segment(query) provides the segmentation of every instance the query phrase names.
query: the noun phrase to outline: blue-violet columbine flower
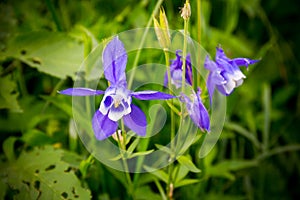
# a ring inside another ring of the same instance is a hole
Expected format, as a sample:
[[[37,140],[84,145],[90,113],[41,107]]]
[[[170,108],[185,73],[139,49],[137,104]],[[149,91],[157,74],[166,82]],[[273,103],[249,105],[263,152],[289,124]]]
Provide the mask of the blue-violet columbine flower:
[[[92,126],[95,135],[98,140],[102,140],[110,136],[115,133],[118,127],[118,122],[122,117],[125,125],[140,136],[145,136],[147,123],[145,115],[141,109],[133,104],[132,103],[132,97],[142,100],[167,99],[174,98],[172,95],[156,91],[141,91],[135,92],[128,90],[127,85],[125,72],[127,61],[127,54],[123,44],[118,37],[114,37],[107,45],[103,52],[102,57],[105,78],[109,81],[110,85],[105,91],[89,89],[90,88],[71,88],[61,91],[60,94],[76,96],[83,96],[98,95],[105,94],[100,104],[100,108],[95,113],[92,120]]]
[[[201,92],[199,86],[196,94],[193,90],[193,93],[191,94],[191,98],[188,97],[184,94],[180,95],[182,96],[182,100],[185,104],[188,112],[193,122],[203,131],[211,132],[210,131],[210,120],[208,112],[203,104],[200,96]]]
[[[181,56],[179,53],[182,51],[180,50],[176,50],[176,58],[177,59],[171,60],[170,70],[171,78],[171,84],[175,85],[175,86],[177,89],[181,87],[182,85],[182,76],[183,68],[182,70],[183,61],[181,60]],[[190,54],[187,54],[186,59],[186,71],[185,75],[186,83],[189,83],[187,84],[192,85],[192,70]],[[168,85],[168,76],[167,72],[166,72],[164,80],[164,86],[167,87]]]
[[[217,47],[215,62],[209,59],[209,56],[207,56],[204,65],[205,68],[210,71],[207,79],[207,83],[208,91],[210,99],[210,104],[212,101],[212,96],[215,88],[217,88],[220,93],[227,96],[232,93],[234,89],[242,84],[243,80],[246,76],[242,73],[239,67],[242,66],[247,66],[253,64],[260,60],[253,60],[246,58],[239,58],[231,59],[227,58],[222,48]]]

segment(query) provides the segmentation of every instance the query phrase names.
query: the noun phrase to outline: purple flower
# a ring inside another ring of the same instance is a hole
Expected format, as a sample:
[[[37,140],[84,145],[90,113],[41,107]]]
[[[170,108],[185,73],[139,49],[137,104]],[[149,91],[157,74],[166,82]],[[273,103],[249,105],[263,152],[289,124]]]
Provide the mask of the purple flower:
[[[191,98],[187,97],[186,95],[182,94],[182,100],[185,104],[188,112],[193,122],[203,131],[211,132],[210,131],[210,120],[208,112],[203,104],[200,96],[201,92],[200,88],[198,88],[197,93],[197,94],[193,91]]]
[[[246,76],[242,73],[239,67],[242,66],[247,66],[253,64],[260,60],[253,60],[246,58],[239,58],[231,59],[227,58],[222,48],[217,48],[215,62],[209,59],[207,55],[204,65],[205,68],[210,71],[208,76],[207,83],[208,91],[210,98],[210,104],[212,101],[212,97],[215,87],[219,90],[219,92],[226,96],[232,93],[234,89],[242,84],[243,80]]]
[[[92,125],[95,135],[98,140],[103,140],[115,133],[118,127],[118,122],[122,117],[125,125],[140,136],[145,136],[147,123],[145,115],[141,109],[133,104],[132,103],[132,97],[142,100],[167,99],[174,98],[172,95],[156,91],[141,91],[135,92],[128,90],[127,85],[125,71],[127,60],[127,54],[123,44],[116,36],[107,45],[103,52],[102,59],[105,78],[110,82],[110,86],[105,91],[89,89],[90,88],[71,88],[58,92],[61,94],[76,96],[83,96],[98,95],[105,94],[100,104],[100,108],[95,113],[92,120]]]
[[[176,58],[177,59],[171,60],[170,70],[171,76],[171,84],[175,85],[175,86],[177,89],[181,87],[182,85],[182,71],[183,71],[182,67],[183,63],[181,59],[181,55],[179,53],[182,51],[180,50],[176,50]],[[192,70],[190,54],[187,54],[186,59],[186,71],[185,76],[186,82],[190,85],[192,85]],[[164,80],[164,86],[167,87],[168,85],[168,76],[167,72],[166,72]]]

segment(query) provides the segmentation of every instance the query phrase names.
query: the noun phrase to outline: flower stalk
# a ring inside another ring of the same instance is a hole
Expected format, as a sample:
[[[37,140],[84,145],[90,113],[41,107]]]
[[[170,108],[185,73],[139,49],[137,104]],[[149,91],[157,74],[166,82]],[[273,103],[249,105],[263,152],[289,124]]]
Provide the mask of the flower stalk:
[[[184,6],[181,11],[181,16],[184,20],[184,32],[183,55],[183,60],[184,60],[182,68],[182,93],[184,93],[185,87],[185,81],[186,65],[186,61],[185,63],[187,52],[187,43],[188,27],[189,19],[191,15],[191,9],[190,5],[189,0],[186,0],[186,4],[185,2]]]

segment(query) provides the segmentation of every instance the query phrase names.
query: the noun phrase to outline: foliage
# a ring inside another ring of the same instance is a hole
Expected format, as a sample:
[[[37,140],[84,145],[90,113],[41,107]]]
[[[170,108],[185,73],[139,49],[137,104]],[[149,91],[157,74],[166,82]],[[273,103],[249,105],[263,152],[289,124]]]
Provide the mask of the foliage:
[[[120,32],[139,27],[146,27],[149,19],[153,19],[152,13],[158,1],[145,0],[141,1],[94,0],[73,2],[69,0],[21,1],[0,1],[0,139],[2,146],[0,157],[0,199],[167,199],[172,188],[174,199],[227,199],[299,199],[300,149],[299,124],[300,106],[299,102],[300,80],[299,62],[300,54],[297,48],[300,44],[298,33],[300,19],[298,1],[294,0],[287,2],[276,0],[270,1],[248,0],[200,0],[190,1],[192,12],[189,29],[190,35],[202,45],[211,55],[215,55],[215,47],[221,44],[229,57],[249,57],[262,59],[257,65],[250,67],[243,85],[227,98],[226,122],[218,143],[206,157],[199,158],[200,147],[205,137],[200,131],[185,151],[170,168],[163,168],[156,171],[149,166],[139,166],[150,173],[126,175],[101,163],[90,155],[75,132],[73,114],[79,116],[82,110],[72,110],[72,98],[56,94],[58,90],[73,86],[73,81],[80,76],[77,72],[81,64],[97,44]],[[168,135],[170,131],[166,125],[155,137],[135,140],[129,135],[126,142],[128,159],[151,153],[154,149],[160,149],[168,155],[172,153],[171,149],[160,145],[169,143]],[[185,1],[173,1],[165,0],[162,4],[171,29],[178,30],[183,29],[183,21],[180,17],[178,8],[183,6]],[[150,55],[154,55],[162,62],[165,56],[155,52],[145,51],[140,57],[139,63],[153,62]],[[145,111],[151,106],[151,102],[142,102],[138,105]],[[160,117],[158,108],[149,113],[150,117]],[[134,66],[134,58],[130,53],[128,66]],[[83,123],[89,123],[85,116],[81,116]],[[113,159],[122,161],[121,153]],[[106,84],[101,78],[99,88]],[[94,83],[88,77],[86,85]],[[132,185],[128,184],[128,178],[133,181]],[[168,185],[171,179],[175,185]],[[96,99],[98,105],[100,99]]]
[[[3,183],[1,184],[7,185],[13,194],[13,198],[18,199],[86,199],[90,198],[90,194],[89,190],[82,188],[80,181],[76,176],[71,166],[67,163],[61,160],[64,152],[61,150],[57,150],[50,146],[46,146],[43,148],[36,148],[32,151],[28,152],[23,151],[16,161],[11,154],[14,152],[9,151],[5,151],[8,158],[9,158],[9,162],[1,166],[1,175]],[[9,145],[4,145],[5,150]],[[2,190],[3,190],[8,187],[3,187]],[[10,146],[14,144],[10,142]]]

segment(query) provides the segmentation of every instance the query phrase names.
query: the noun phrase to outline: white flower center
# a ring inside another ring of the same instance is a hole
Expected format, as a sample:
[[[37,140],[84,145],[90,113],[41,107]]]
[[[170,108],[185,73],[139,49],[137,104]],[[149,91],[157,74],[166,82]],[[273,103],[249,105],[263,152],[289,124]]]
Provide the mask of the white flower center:
[[[105,92],[105,94],[101,102],[99,110],[103,115],[107,115],[108,113],[108,118],[112,120],[113,121],[117,121],[123,117],[125,115],[129,114],[131,111],[131,102],[132,100],[128,90],[127,89],[122,87],[117,87],[119,88],[108,88]]]

